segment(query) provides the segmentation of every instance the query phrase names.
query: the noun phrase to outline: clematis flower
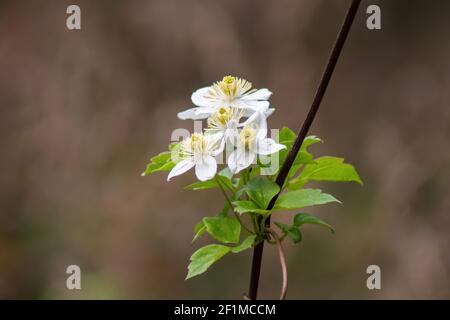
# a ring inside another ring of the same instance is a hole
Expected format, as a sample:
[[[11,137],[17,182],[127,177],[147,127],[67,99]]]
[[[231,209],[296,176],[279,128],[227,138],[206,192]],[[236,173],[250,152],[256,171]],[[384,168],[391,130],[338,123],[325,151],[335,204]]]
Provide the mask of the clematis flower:
[[[274,140],[270,138],[266,138],[267,132],[267,124],[265,115],[261,112],[257,112],[245,122],[241,131],[236,139],[231,140],[236,147],[236,149],[232,152],[228,158],[228,165],[231,171],[235,174],[248,167],[253,163],[258,155],[269,155],[277,152],[287,147],[285,145],[279,144]]]
[[[258,111],[264,112],[269,110],[269,104],[268,100],[272,93],[267,89],[252,89],[252,84],[244,79],[231,76],[226,76],[221,81],[217,82],[210,86],[199,89],[192,94],[191,99],[193,103],[197,107],[178,113],[178,117],[183,120],[190,119],[196,120],[201,119],[205,119],[216,112],[222,107],[231,107],[245,110],[245,116],[250,116],[253,112]]]
[[[207,124],[208,126],[205,130],[205,134],[210,135],[214,135],[220,142],[220,151],[224,150],[225,143],[229,140],[231,140],[238,135],[238,127],[240,126],[239,122],[243,115],[243,111],[244,110],[230,107],[222,107],[207,119]]]
[[[167,180],[169,181],[172,177],[180,175],[195,167],[195,174],[199,180],[204,181],[211,179],[215,176],[217,169],[217,162],[215,158],[220,151],[217,149],[218,143],[217,138],[211,134],[210,136],[197,133],[193,133],[192,135],[181,143],[181,148],[179,152],[179,155],[181,159],[170,172]]]

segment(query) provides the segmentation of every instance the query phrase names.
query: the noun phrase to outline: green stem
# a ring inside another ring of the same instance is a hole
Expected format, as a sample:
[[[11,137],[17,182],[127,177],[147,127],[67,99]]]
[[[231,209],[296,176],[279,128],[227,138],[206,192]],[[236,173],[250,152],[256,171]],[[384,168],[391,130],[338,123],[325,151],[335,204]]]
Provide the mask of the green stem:
[[[256,234],[249,229],[246,226],[242,221],[239,216],[234,210],[232,203],[229,197],[224,188],[224,187],[220,181],[216,174],[215,179],[224,196],[230,207],[230,208],[237,219],[241,225],[245,230],[251,234]]]

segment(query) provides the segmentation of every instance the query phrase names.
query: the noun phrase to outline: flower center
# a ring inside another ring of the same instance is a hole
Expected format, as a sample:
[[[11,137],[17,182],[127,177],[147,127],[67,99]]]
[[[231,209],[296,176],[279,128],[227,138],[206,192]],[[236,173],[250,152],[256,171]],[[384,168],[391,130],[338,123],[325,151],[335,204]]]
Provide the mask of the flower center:
[[[225,128],[227,127],[227,123],[231,120],[234,114],[234,110],[231,108],[227,108],[221,107],[220,109],[207,119],[207,124],[210,129]]]
[[[232,102],[236,98],[248,93],[252,92],[251,87],[252,89],[252,84],[246,80],[232,76],[225,76],[221,81],[217,82],[212,85],[211,91],[207,97],[211,99],[211,98],[215,99],[219,98],[226,102]]]
[[[235,96],[237,88],[236,83],[236,78],[232,76],[225,76],[219,84],[219,86],[222,91],[226,96],[233,97]]]
[[[254,128],[247,126],[243,128],[240,134],[241,143],[243,144],[246,149],[249,149],[256,137],[256,131]]]
[[[184,150],[187,154],[203,153],[205,149],[206,145],[205,136],[204,138],[203,134],[197,133],[193,133],[190,138],[187,139],[185,143]]]

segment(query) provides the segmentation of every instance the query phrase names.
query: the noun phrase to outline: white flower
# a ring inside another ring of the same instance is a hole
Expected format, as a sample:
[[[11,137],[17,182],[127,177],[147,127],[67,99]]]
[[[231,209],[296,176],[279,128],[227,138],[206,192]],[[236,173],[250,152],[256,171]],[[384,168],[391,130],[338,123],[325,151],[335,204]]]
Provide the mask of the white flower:
[[[199,89],[192,94],[191,99],[193,103],[197,107],[178,113],[178,117],[183,120],[190,119],[196,120],[207,118],[222,107],[231,107],[245,110],[245,116],[249,116],[255,111],[259,111],[266,112],[269,108],[269,104],[268,100],[272,93],[267,89],[252,89],[252,84],[244,79],[231,76],[226,76],[220,81],[215,83],[211,86]]]
[[[228,166],[233,173],[237,173],[251,165],[255,160],[257,155],[269,155],[277,152],[286,147],[284,145],[276,143],[273,139],[266,138],[267,132],[267,126],[265,114],[261,112],[257,112],[252,116],[243,124],[243,128],[237,138],[232,141],[236,148],[230,155],[228,159]]]
[[[215,176],[217,169],[217,163],[215,157],[218,153],[217,144],[217,137],[205,135],[199,133],[195,133],[181,143],[181,147],[179,155],[181,159],[170,172],[168,176],[168,182],[172,177],[180,175],[195,167],[195,174],[199,180],[204,181],[211,179]]]
[[[225,143],[229,140],[231,140],[238,135],[238,130],[239,122],[243,115],[243,111],[244,110],[230,107],[221,107],[213,114],[207,119],[207,124],[208,126],[205,130],[205,134],[210,135],[214,135],[220,142],[220,151],[224,150]]]

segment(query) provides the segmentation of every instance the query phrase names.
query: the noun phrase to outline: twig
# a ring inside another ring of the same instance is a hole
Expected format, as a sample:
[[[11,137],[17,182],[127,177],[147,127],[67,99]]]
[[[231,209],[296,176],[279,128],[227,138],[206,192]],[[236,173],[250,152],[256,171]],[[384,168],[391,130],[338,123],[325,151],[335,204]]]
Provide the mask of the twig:
[[[332,50],[327,64],[318,87],[313,101],[308,114],[304,122],[292,148],[281,168],[276,180],[277,184],[282,188],[290,169],[316,115],[332,75],[356,14],[361,0],[352,0],[351,4],[348,10],[344,21]],[[248,298],[254,301],[257,297],[263,250],[265,242],[261,242],[254,247],[251,271]],[[272,209],[279,195],[278,193],[269,203],[268,210]],[[270,217],[266,221],[266,227],[270,226]]]
[[[286,296],[287,292],[288,284],[288,275],[285,256],[284,251],[282,245],[282,241],[274,230],[270,228],[267,228],[267,230],[275,240],[277,245],[280,262],[282,273],[282,287],[280,295],[280,300],[284,300]]]
[[[255,233],[248,228],[246,226],[242,221],[239,216],[234,210],[232,203],[229,197],[224,188],[224,187],[220,181],[220,179],[216,176],[215,178],[217,183],[223,194],[230,207],[231,210],[241,225],[245,230],[251,234],[253,234]]]

